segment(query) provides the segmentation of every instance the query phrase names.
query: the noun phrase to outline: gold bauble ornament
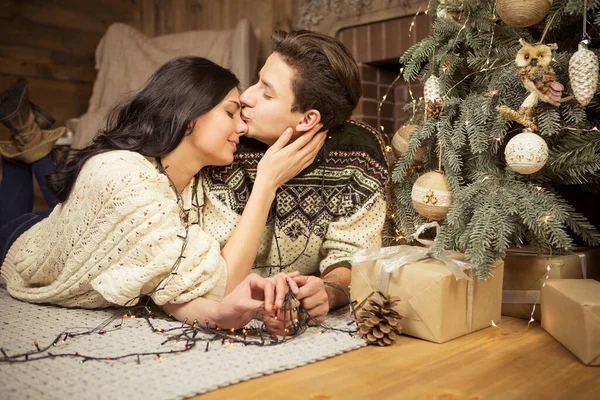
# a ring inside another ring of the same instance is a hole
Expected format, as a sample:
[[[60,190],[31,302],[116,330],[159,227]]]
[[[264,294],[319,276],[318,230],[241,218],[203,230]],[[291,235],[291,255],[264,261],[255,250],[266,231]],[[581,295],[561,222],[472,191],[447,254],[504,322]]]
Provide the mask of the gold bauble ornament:
[[[588,49],[586,41],[579,42],[578,51],[574,53],[569,62],[569,75],[571,87],[574,95],[578,102],[583,106],[587,106],[592,99],[597,88],[599,67],[598,58],[593,52]]]
[[[410,136],[418,126],[410,124],[400,127],[394,135],[391,142],[392,150],[394,155],[398,160],[405,153],[407,149]],[[421,147],[419,147],[416,152],[414,158],[414,162],[421,162],[423,156]]]
[[[542,21],[548,13],[551,7],[551,0],[496,0],[496,11],[504,23],[514,27],[530,27]]]
[[[440,221],[444,219],[450,207],[452,198],[452,194],[445,174],[437,171],[432,171],[424,174],[416,180],[413,186],[411,196],[413,205],[420,215],[431,220],[435,220]]]
[[[546,163],[548,156],[548,148],[546,142],[538,135],[528,130],[526,130],[521,133],[513,137],[507,144],[505,151],[505,157],[507,165],[513,170],[521,174],[531,174],[540,170]]]

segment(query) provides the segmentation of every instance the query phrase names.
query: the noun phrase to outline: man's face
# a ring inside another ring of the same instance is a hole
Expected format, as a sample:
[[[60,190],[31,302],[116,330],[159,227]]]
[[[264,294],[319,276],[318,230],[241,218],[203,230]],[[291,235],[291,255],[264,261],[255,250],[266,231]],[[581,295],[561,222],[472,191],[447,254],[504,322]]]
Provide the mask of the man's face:
[[[241,94],[240,99],[243,106],[242,116],[248,127],[248,136],[270,145],[274,143],[289,126],[296,132],[296,126],[303,119],[304,114],[300,112],[292,112],[291,109],[294,102],[294,95],[292,89],[292,82],[295,72],[277,53],[272,53],[259,73],[259,81]]]

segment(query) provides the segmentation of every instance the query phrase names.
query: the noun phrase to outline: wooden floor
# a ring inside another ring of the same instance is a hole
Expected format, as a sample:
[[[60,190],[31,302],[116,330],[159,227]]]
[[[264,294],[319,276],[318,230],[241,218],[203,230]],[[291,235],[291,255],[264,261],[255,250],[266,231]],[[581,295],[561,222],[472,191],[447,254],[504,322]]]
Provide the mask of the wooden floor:
[[[403,336],[394,346],[383,348],[370,346],[302,367],[237,384],[197,397],[202,400],[219,399],[309,399],[315,400],[344,399],[437,399],[441,400],[494,399],[600,399],[600,367],[585,366],[574,356],[535,322],[526,330],[527,320],[505,317],[497,328],[491,327],[443,344],[436,344]]]

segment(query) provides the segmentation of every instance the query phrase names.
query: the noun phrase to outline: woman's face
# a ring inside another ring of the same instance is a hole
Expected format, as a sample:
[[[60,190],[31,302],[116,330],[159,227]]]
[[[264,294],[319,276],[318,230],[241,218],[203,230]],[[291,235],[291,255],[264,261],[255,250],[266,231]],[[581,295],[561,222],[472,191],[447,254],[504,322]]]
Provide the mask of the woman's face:
[[[226,165],[233,162],[233,156],[240,137],[247,133],[247,127],[240,115],[241,107],[238,88],[233,88],[221,102],[211,110],[197,118],[192,132],[184,140],[188,142],[194,148],[194,152],[201,158],[204,165]]]

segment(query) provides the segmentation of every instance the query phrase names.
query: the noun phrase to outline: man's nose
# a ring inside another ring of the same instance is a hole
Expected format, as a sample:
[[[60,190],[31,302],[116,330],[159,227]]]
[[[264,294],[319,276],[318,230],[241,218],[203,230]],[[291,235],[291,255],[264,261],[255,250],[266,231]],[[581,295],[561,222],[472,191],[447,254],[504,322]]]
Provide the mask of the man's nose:
[[[253,94],[255,86],[256,85],[254,85],[245,90],[240,96],[240,101],[242,104],[242,106],[250,107],[254,107],[255,103],[255,97]]]

